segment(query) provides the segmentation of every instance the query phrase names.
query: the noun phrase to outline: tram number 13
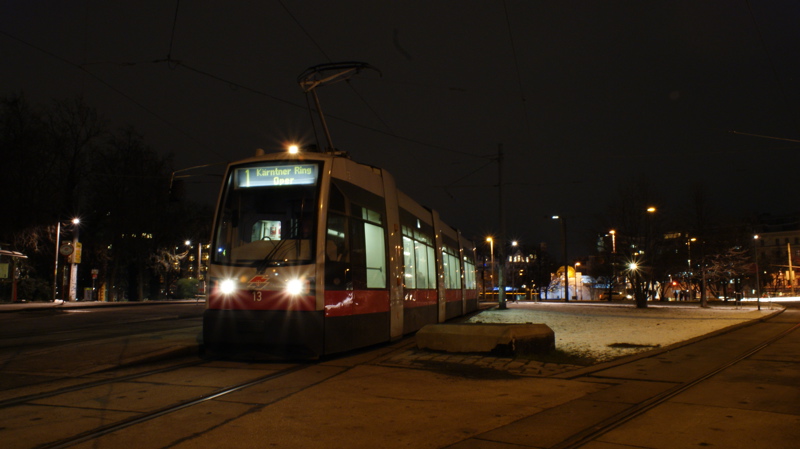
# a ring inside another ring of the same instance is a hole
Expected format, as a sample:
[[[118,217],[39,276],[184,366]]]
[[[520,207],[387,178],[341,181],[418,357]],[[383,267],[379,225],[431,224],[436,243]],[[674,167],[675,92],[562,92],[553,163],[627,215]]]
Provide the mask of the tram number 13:
[[[252,294],[252,298],[254,302],[258,302],[262,301],[262,291],[251,291]]]

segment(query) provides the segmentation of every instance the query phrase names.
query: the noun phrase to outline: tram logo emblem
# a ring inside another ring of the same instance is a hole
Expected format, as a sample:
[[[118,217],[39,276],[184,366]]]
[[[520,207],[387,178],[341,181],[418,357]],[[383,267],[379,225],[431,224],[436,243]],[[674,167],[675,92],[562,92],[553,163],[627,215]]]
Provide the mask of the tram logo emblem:
[[[266,289],[271,282],[271,280],[269,276],[260,275],[256,275],[247,282],[248,289],[255,290],[259,290]]]

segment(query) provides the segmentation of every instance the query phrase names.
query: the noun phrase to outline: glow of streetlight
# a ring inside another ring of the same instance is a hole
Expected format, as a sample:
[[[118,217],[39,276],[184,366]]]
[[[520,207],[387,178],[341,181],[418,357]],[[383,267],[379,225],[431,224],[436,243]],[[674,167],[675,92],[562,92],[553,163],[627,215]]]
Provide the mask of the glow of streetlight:
[[[493,238],[491,237],[487,237],[486,242],[490,243],[490,250],[491,270],[490,274],[492,293],[494,290],[495,285],[494,276],[495,265],[494,261],[493,240]]]
[[[612,230],[608,231],[612,238],[612,253],[616,253],[616,241],[615,237],[616,231],[612,229]]]
[[[656,208],[652,206],[650,207],[646,208],[647,212],[652,213],[656,212]]]
[[[300,150],[298,145],[294,144],[292,144],[288,146],[288,152],[291,154],[298,154]]]
[[[72,224],[76,225],[80,223],[80,219],[76,217],[72,219]]]

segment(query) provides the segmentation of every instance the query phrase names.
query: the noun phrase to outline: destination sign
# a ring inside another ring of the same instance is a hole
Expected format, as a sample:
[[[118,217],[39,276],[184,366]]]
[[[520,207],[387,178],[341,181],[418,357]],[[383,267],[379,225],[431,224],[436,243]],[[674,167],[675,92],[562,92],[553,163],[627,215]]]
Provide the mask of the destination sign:
[[[301,185],[315,185],[317,181],[318,171],[318,166],[314,164],[291,164],[289,165],[282,164],[278,165],[254,166],[235,169],[235,174],[236,186],[240,188],[259,187],[278,186]]]

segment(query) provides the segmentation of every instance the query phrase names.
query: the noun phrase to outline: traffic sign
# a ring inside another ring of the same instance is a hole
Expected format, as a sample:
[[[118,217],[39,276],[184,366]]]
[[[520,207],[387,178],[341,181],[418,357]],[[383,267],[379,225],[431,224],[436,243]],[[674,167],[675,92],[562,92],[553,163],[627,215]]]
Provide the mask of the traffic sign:
[[[74,251],[74,249],[71,243],[67,242],[68,243],[63,243],[59,249],[59,253],[64,256],[70,256]]]

